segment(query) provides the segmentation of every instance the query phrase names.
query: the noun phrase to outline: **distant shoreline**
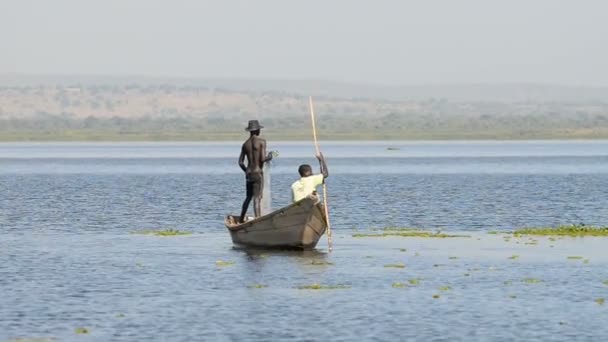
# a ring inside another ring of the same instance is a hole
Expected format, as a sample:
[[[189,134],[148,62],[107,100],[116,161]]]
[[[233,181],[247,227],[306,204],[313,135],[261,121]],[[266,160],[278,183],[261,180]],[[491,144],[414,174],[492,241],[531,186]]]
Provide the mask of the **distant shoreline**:
[[[89,132],[72,131],[55,133],[45,132],[19,132],[0,134],[0,142],[211,142],[215,141],[219,142],[240,141],[247,137],[246,132],[224,133],[217,132],[213,133],[202,132],[196,133],[163,132],[153,133],[137,133],[125,134],[105,132]],[[603,140],[608,139],[608,131],[579,132],[575,131],[564,134],[555,133],[519,134],[508,132],[479,134],[461,133],[437,134],[433,132],[413,134],[370,133],[366,134],[349,133],[319,134],[319,139],[326,141],[455,141],[515,141],[538,140]],[[312,138],[310,132],[278,133],[262,133],[266,139],[277,141],[307,141]]]

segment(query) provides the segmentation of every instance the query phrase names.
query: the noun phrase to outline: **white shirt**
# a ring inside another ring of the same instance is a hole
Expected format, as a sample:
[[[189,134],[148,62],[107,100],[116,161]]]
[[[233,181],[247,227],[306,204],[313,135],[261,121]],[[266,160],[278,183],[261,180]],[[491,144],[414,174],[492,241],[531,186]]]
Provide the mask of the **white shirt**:
[[[293,183],[291,187],[292,189],[292,196],[293,202],[299,201],[316,191],[316,187],[324,183],[324,177],[321,173],[317,175],[312,175],[307,177],[303,177],[299,180]]]

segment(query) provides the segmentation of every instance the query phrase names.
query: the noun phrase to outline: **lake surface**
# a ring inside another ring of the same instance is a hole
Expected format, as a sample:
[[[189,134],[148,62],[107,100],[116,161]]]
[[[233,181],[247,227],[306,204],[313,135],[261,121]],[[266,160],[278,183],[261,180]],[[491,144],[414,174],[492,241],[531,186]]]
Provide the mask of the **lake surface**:
[[[331,175],[328,181],[330,211],[334,233],[334,252],[327,253],[325,238],[313,252],[269,252],[234,249],[222,222],[225,214],[238,212],[244,196],[244,177],[237,165],[240,143],[1,143],[0,153],[0,342],[16,338],[51,338],[62,341],[159,341],[376,340],[486,341],[527,340],[583,341],[608,339],[608,306],[594,301],[608,296],[608,253],[604,252],[608,239],[596,238],[549,240],[505,239],[488,231],[508,232],[518,227],[569,224],[608,225],[608,141],[550,141],[480,142],[322,142]],[[311,143],[271,142],[268,147],[281,153],[271,166],[273,207],[278,208],[290,201],[289,185],[296,179],[299,163],[316,164]],[[441,230],[471,236],[451,239],[355,238],[351,234],[389,226]],[[165,237],[132,234],[135,230],[171,228],[192,232],[187,236]],[[349,288],[330,290],[303,290],[298,287],[312,284],[345,285]],[[394,288],[392,283],[420,279],[418,285]],[[217,259],[235,263],[226,267],[216,266]],[[89,334],[76,334],[74,328],[87,327]],[[404,262],[403,270],[383,265]]]

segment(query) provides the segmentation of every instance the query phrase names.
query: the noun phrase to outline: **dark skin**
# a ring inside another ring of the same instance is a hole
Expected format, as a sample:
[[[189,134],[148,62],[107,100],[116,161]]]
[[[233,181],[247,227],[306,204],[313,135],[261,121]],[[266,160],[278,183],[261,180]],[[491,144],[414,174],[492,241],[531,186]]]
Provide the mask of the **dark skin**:
[[[323,176],[325,180],[329,175],[326,163],[324,157],[324,156],[320,151],[316,156],[319,162],[320,166],[320,172]],[[304,172],[305,173],[300,176],[304,177],[307,177],[312,175],[312,170],[309,169]]]
[[[254,216],[258,218],[261,214],[261,205],[262,193],[261,188],[263,180],[263,169],[264,163],[272,160],[272,153],[266,153],[266,141],[259,137],[260,131],[250,131],[250,137],[243,144],[238,164],[245,174],[248,181],[248,187],[247,196],[243,204],[241,214],[239,218],[240,222],[244,222],[245,216],[252,198],[254,202]],[[252,185],[252,189],[248,188]],[[247,164],[244,163],[247,159]]]

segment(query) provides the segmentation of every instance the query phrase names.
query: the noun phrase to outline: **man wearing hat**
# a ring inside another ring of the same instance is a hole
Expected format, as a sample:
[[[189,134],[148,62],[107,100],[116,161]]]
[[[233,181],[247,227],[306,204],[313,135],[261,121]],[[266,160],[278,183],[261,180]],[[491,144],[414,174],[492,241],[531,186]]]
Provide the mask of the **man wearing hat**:
[[[258,136],[262,127],[257,120],[250,120],[245,130],[250,132],[250,137],[244,142],[239,159],[239,165],[246,175],[246,198],[243,204],[239,222],[244,222],[245,216],[252,198],[254,201],[254,216],[258,218],[261,214],[261,203],[263,188],[263,169],[264,163],[272,160],[272,153],[266,153],[266,141]],[[247,160],[247,165],[245,165],[245,157]]]

